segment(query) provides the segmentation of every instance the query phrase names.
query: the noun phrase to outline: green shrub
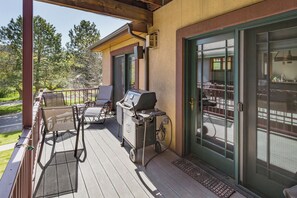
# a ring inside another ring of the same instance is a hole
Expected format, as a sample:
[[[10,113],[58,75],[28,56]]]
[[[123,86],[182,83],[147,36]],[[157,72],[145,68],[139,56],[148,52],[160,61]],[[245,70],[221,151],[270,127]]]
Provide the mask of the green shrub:
[[[0,98],[4,98],[8,96],[9,92],[9,90],[7,89],[0,89]]]
[[[17,113],[22,111],[22,104],[17,104],[19,105],[4,106],[0,106],[0,116],[3,115],[15,113]]]
[[[14,91],[10,92],[4,96],[1,96],[1,92],[0,95],[0,102],[5,102],[19,100],[19,96],[18,92]]]

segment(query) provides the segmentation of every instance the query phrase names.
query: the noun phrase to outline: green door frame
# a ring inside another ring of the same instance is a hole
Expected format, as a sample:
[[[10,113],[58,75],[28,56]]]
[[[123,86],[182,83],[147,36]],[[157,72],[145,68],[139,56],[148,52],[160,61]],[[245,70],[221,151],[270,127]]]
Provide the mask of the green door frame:
[[[189,78],[188,73],[187,65],[192,65],[194,61],[190,59],[193,58],[193,55],[189,56],[189,52],[191,44],[194,40],[201,38],[209,37],[234,31],[235,38],[234,39],[234,105],[234,137],[235,144],[234,151],[234,179],[237,185],[244,184],[245,174],[244,170],[240,169],[244,166],[247,149],[244,143],[240,141],[241,137],[242,134],[244,139],[245,130],[241,135],[240,132],[240,114],[238,107],[238,103],[244,101],[239,101],[239,98],[245,98],[245,91],[243,92],[243,96],[240,96],[240,81],[239,77],[240,73],[239,67],[240,43],[240,32],[249,29],[288,20],[297,18],[297,11],[293,10],[285,13],[278,14],[250,22],[228,27],[222,30],[212,31],[191,37],[183,39],[184,58],[184,65],[185,65],[183,74],[185,95],[184,96],[184,109],[183,122],[186,124],[183,124],[184,137],[183,140],[184,150],[184,154],[189,154],[190,150],[189,143],[190,136],[190,132],[189,127],[186,122],[189,117],[189,106],[188,102],[189,100],[188,91],[187,84],[188,86],[187,78]],[[246,117],[246,112],[244,112],[242,116]],[[240,148],[244,149],[241,152]],[[244,89],[246,89],[243,84]],[[241,155],[243,155],[241,160]]]
[[[185,125],[185,154],[189,154],[191,149],[191,133],[193,128],[197,127],[192,125],[195,124],[196,126],[195,116],[191,113],[189,101],[192,97],[197,102],[197,91],[193,88],[192,83],[198,84],[196,82],[192,82],[196,80],[195,75],[197,75],[196,54],[196,41],[200,39],[204,39],[209,37],[218,36],[225,34],[228,34],[233,32],[234,36],[234,100],[234,150],[234,160],[229,159],[221,157],[215,152],[209,152],[206,157],[208,161],[212,161],[212,164],[218,163],[224,165],[220,168],[237,181],[239,174],[237,173],[239,168],[235,165],[239,163],[239,158],[238,154],[239,148],[239,136],[237,128],[239,128],[239,115],[237,110],[237,106],[239,95],[239,75],[238,62],[239,56],[238,52],[239,46],[239,34],[237,28],[232,30],[215,31],[215,32],[208,33],[194,37],[185,41],[185,53],[187,58],[185,60],[185,88],[185,116],[184,114],[186,124]],[[197,109],[196,102],[194,103],[194,108]],[[205,150],[201,148],[200,152],[205,152]]]
[[[192,86],[194,82],[196,85],[196,79],[195,75],[197,75],[196,58],[196,45],[195,40],[186,40],[185,54],[187,55],[185,67],[185,84],[184,82],[185,88],[184,86],[185,92],[185,107],[185,129],[186,133],[185,142],[185,154],[190,154],[192,142],[191,141],[191,135],[193,126],[191,125],[193,124],[195,125],[194,127],[196,128],[196,122],[195,122],[197,111],[196,113],[197,106],[195,101],[197,101],[197,92],[196,87]],[[190,101],[192,97],[193,107],[191,107]],[[194,110],[192,111],[189,109],[193,108]]]

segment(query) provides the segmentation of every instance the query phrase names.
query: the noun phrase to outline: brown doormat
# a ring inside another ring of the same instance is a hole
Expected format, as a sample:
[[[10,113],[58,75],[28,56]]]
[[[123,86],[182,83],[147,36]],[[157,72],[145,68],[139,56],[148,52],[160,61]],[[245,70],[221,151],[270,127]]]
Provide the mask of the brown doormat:
[[[196,165],[192,163],[187,160],[181,158],[174,161],[172,163],[184,172],[200,183],[205,187],[217,195],[218,197],[223,198],[227,198],[231,196],[235,191],[234,189],[227,185],[226,184],[215,177],[211,175]]]

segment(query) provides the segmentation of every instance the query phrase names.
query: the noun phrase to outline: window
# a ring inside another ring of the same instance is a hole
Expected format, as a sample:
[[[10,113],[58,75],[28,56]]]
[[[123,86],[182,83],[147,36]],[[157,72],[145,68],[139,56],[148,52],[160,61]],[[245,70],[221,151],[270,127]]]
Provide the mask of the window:
[[[212,71],[221,71],[225,70],[225,57],[215,57],[210,59],[211,67]],[[231,56],[228,57],[227,66],[228,70],[232,70],[232,61],[233,57]]]
[[[135,78],[136,74],[135,67],[135,59],[134,54],[130,54],[128,55],[127,56],[127,76],[128,90],[130,89],[134,89],[136,88],[135,83]]]

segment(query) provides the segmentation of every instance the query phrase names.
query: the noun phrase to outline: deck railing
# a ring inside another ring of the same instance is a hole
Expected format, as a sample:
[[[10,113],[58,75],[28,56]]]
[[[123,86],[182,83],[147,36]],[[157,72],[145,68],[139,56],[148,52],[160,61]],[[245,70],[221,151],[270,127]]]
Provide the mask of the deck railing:
[[[295,98],[297,94],[297,91],[289,90],[274,89],[270,91],[270,95],[275,96],[285,96],[287,100],[278,102],[274,100],[270,101],[270,130],[280,135],[286,135],[293,136],[295,139],[297,136],[297,121],[296,104],[292,98]],[[203,87],[204,92],[210,101],[217,104],[214,106],[207,106],[203,107],[204,112],[215,115],[221,117],[225,117],[225,112],[227,109],[227,118],[233,121],[234,115],[234,88],[232,85],[228,85],[226,91],[224,85],[215,84],[207,85]],[[257,93],[258,101],[258,127],[265,129],[267,128],[267,109],[268,107],[266,90],[264,89]],[[291,101],[289,100],[291,97]]]
[[[66,104],[69,105],[80,104],[84,103],[88,101],[94,101],[98,90],[98,88],[85,88],[81,89],[73,89],[53,91],[50,92],[59,93],[63,93],[65,101]],[[46,91],[44,92],[48,92],[50,91]]]
[[[32,128],[28,129],[23,129],[20,137],[16,145],[9,161],[0,181],[0,197],[6,198],[15,197],[23,197],[25,198],[32,197],[35,177],[35,170],[37,162],[37,158],[39,151],[39,145],[41,134],[42,119],[41,112],[41,107],[43,104],[42,96],[44,92],[40,92],[38,96],[35,100],[33,108],[33,119]],[[56,93],[61,92],[64,94],[66,104],[71,105],[84,103],[95,99],[97,92],[97,88],[85,88],[87,89],[64,90],[56,91],[52,91]]]
[[[205,112],[218,116],[220,116],[224,117],[225,113],[225,109],[227,110],[226,113],[228,119],[233,120],[234,118],[234,86],[230,85],[228,85],[226,90],[225,92],[225,88],[224,85],[216,85],[218,84],[211,86],[204,86],[203,90],[206,95],[210,101],[216,103],[216,106],[207,106],[203,107],[204,112]],[[225,97],[225,93],[226,91],[226,96]]]
[[[38,153],[37,149],[40,137],[41,115],[40,111],[40,107],[42,103],[42,92],[36,99],[33,108],[33,123],[32,128],[22,130],[22,133],[18,141],[15,146],[14,150],[3,174],[0,183],[0,197],[6,198],[9,197],[32,197],[33,184],[34,176],[34,172],[36,165],[36,157]]]

